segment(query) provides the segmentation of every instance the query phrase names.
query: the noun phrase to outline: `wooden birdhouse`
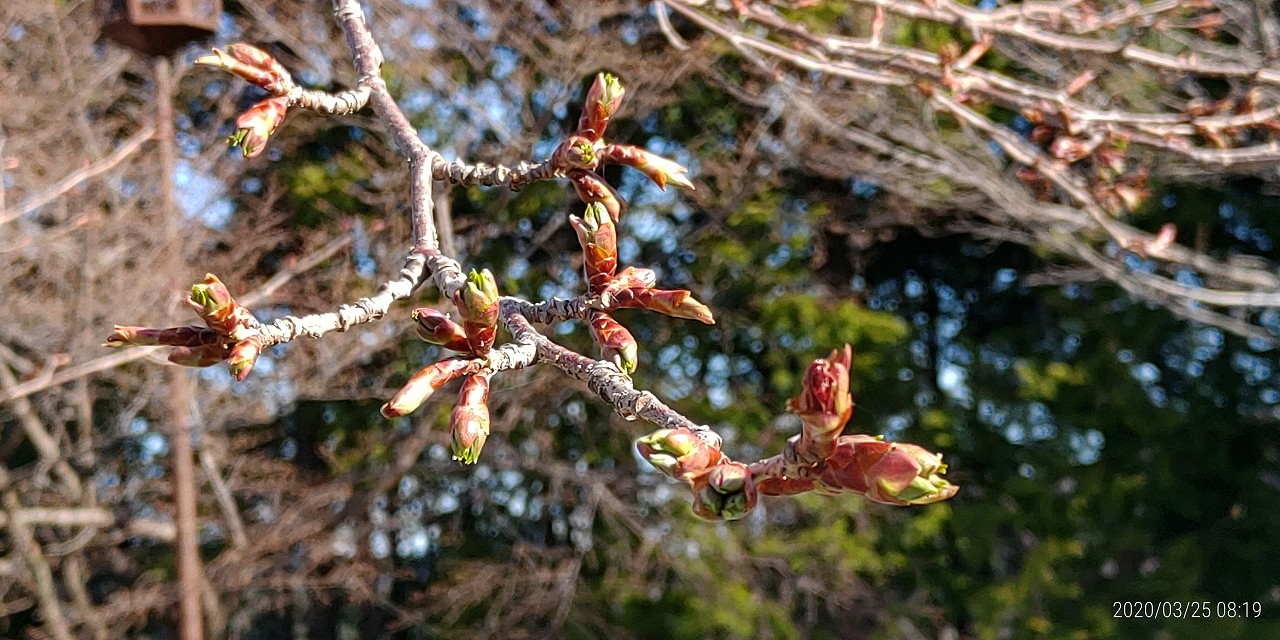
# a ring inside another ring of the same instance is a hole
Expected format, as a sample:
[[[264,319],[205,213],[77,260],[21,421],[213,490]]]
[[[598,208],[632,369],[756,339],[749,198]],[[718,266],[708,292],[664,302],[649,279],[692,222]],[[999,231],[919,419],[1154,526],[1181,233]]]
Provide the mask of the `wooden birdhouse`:
[[[222,9],[222,0],[102,0],[102,6],[106,6],[106,15],[103,28],[104,35],[132,49],[156,55],[167,56],[189,43],[207,37],[215,32]]]

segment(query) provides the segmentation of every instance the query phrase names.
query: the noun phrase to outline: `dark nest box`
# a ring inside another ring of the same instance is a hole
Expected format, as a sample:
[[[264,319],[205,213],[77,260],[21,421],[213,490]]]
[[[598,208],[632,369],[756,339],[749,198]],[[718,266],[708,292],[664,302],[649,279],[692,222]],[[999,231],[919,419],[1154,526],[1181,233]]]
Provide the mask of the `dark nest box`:
[[[107,8],[102,34],[130,48],[155,55],[168,56],[189,43],[207,37],[215,32],[222,9],[222,0],[101,0],[100,6]]]

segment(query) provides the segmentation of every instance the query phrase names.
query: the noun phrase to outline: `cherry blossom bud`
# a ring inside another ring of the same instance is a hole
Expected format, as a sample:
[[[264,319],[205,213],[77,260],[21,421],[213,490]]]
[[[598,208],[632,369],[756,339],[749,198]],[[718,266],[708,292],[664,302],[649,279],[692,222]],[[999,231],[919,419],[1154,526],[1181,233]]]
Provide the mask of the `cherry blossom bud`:
[[[597,153],[600,162],[630,166],[643,173],[664,191],[668,182],[678,187],[693,190],[694,186],[686,176],[688,169],[682,165],[637,147],[626,145],[605,145]]]
[[[552,162],[556,168],[562,171],[567,171],[572,169],[595,170],[599,165],[600,161],[596,151],[601,146],[599,142],[590,140],[582,136],[574,135],[562,142],[552,154]]]
[[[225,285],[214,274],[206,274],[203,282],[193,285],[187,304],[200,315],[210,329],[222,335],[238,340],[243,339],[256,332],[257,322],[249,311],[240,305],[231,295]]]
[[[635,444],[640,455],[656,468],[666,474],[677,479],[685,479],[720,463],[724,459],[721,451],[702,440],[691,430],[687,428],[660,429],[637,440]]]
[[[947,499],[958,493],[958,487],[941,477],[948,469],[942,462],[941,455],[931,453],[916,444],[887,442],[879,438],[860,434],[839,437],[834,454],[827,459],[824,468],[817,481],[820,490],[830,493],[858,492],[875,502],[894,505],[923,505]]]
[[[485,355],[492,346],[496,338],[497,324],[499,308],[499,295],[494,277],[487,268],[480,272],[472,270],[467,281],[454,295],[454,301],[464,321],[463,326],[472,354]]]
[[[487,372],[479,372],[465,379],[460,394],[458,403],[452,412],[450,421],[452,458],[465,464],[474,464],[477,460],[490,432],[490,416],[487,404],[491,374]]]
[[[456,351],[469,352],[470,348],[465,331],[462,326],[454,322],[446,315],[432,308],[418,308],[411,311],[411,316],[415,322],[415,329],[422,340]]]
[[[638,363],[637,356],[638,346],[632,334],[623,326],[606,313],[595,309],[589,309],[586,318],[593,339],[600,348],[602,358],[613,363],[626,374],[634,373]]]
[[[568,172],[567,176],[572,183],[580,199],[586,204],[597,203],[603,205],[612,220],[616,223],[625,204],[613,188],[599,175],[583,169],[575,169]]]
[[[289,106],[289,100],[285,97],[273,97],[256,103],[236,119],[236,131],[228,139],[228,145],[241,148],[244,157],[255,157],[262,152],[270,137],[284,120]]]
[[[582,219],[571,215],[569,219],[577,235],[584,254],[584,271],[590,293],[595,294],[602,291],[614,277],[617,265],[616,227],[603,205],[599,203],[589,203]]]
[[[263,342],[261,336],[253,335],[236,343],[231,349],[226,361],[232,374],[238,381],[242,381],[248,376],[260,354],[263,347]]]
[[[734,520],[742,518],[755,508],[758,500],[758,492],[749,469],[746,465],[736,462],[727,462],[690,477],[693,494],[692,510],[695,515],[708,520]]]
[[[478,360],[471,358],[462,358],[454,357],[437,362],[418,371],[381,409],[382,416],[389,418],[403,416],[415,411],[438,389],[452,380],[473,371],[478,365]]]
[[[801,393],[788,402],[788,410],[799,415],[804,428],[796,443],[789,443],[786,453],[804,464],[815,464],[831,455],[837,438],[852,414],[853,402],[849,389],[849,372],[852,362],[852,348],[846,344],[843,350],[833,350],[828,358],[813,360],[806,372]]]
[[[619,108],[625,93],[625,89],[616,77],[608,73],[600,73],[596,77],[586,96],[584,107],[578,125],[577,134],[591,141],[598,141],[602,139],[609,121]]]
[[[207,327],[189,326],[158,329],[115,325],[113,332],[102,346],[113,347],[136,346],[166,346],[197,347],[218,344],[222,339],[221,335]]]
[[[273,94],[280,96],[288,93],[294,85],[289,72],[275,59],[264,51],[247,44],[237,43],[228,46],[226,51],[213,48],[213,54],[203,56],[195,60],[195,64],[203,65],[228,71]]]

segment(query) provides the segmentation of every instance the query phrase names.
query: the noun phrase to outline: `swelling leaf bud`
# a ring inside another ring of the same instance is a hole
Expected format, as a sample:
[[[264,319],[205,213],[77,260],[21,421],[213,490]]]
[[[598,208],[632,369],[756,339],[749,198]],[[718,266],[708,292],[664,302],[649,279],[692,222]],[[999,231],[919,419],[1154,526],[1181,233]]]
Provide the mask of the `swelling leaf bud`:
[[[735,520],[744,517],[754,509],[758,500],[758,492],[748,467],[739,462],[727,462],[711,468],[690,478],[693,495],[692,509],[694,514],[707,520]]]
[[[632,288],[613,292],[608,309],[623,308],[643,308],[674,317],[695,320],[709,325],[714,324],[714,318],[710,309],[692,297],[688,290],[677,290],[637,289]]]
[[[485,355],[495,342],[499,307],[499,296],[495,280],[491,272],[486,269],[480,272],[471,271],[465,284],[455,293],[454,301],[464,321],[463,326],[471,352],[476,355]]]
[[[661,429],[637,439],[635,445],[639,454],[660,471],[676,479],[683,479],[719,464],[724,459],[721,451],[702,440],[692,430],[685,428]]]
[[[137,346],[168,346],[197,347],[218,344],[223,337],[209,328],[195,326],[176,327],[162,329],[122,326],[116,325],[113,332],[107,339],[103,346],[112,347]]]
[[[577,235],[584,254],[584,272],[588,285],[589,294],[597,294],[604,290],[614,277],[617,266],[617,254],[616,227],[601,203],[589,203],[582,219],[571,215],[569,219]]]
[[[237,303],[225,285],[214,274],[206,274],[203,282],[193,285],[187,304],[200,315],[210,329],[221,335],[237,340],[246,338],[256,330],[257,322],[249,311]]]
[[[576,169],[568,172],[567,176],[573,185],[580,200],[587,204],[598,203],[604,207],[612,220],[616,223],[625,204],[613,188],[599,175],[587,170]]]
[[[630,374],[634,372],[638,363],[637,355],[638,349],[635,339],[627,329],[607,314],[595,309],[589,309],[586,317],[592,338],[600,348],[602,359],[612,362],[625,373]]]
[[[596,77],[586,96],[584,108],[578,124],[577,134],[593,142],[601,140],[609,121],[619,108],[625,93],[625,89],[616,77],[608,73],[600,73]]]
[[[950,498],[958,492],[958,487],[950,483],[942,477],[947,468],[942,462],[940,454],[933,454],[917,445],[908,443],[886,442],[879,438],[859,434],[839,437],[834,454],[826,460],[826,465],[817,481],[818,489],[830,493],[856,492],[864,494],[871,501],[894,505],[920,505],[933,503]]]
[[[381,409],[382,416],[389,418],[404,416],[416,410],[438,389],[450,381],[462,375],[469,373],[479,366],[479,361],[473,358],[464,358],[454,357],[437,362],[418,371]]]
[[[184,366],[195,367],[207,367],[221,362],[228,357],[228,347],[223,344],[216,344],[197,347],[177,347],[171,350],[167,359],[172,363]]]
[[[849,373],[852,362],[852,348],[846,344],[843,350],[834,350],[827,358],[813,360],[806,372],[801,393],[788,402],[788,410],[797,414],[801,418],[803,429],[798,441],[790,444],[786,452],[802,463],[815,464],[831,455],[834,450],[836,439],[852,415],[853,401],[849,389]]]
[[[452,458],[465,464],[474,464],[477,460],[490,432],[490,416],[487,404],[491,373],[480,372],[466,378],[463,383],[458,402],[450,417]]]
[[[415,328],[419,337],[423,340],[430,343],[443,346],[454,351],[467,352],[471,350],[463,327],[454,322],[444,314],[432,308],[418,308],[411,311],[411,316],[415,322]]]
[[[283,121],[287,113],[289,102],[287,97],[272,97],[255,104],[236,119],[236,130],[228,139],[228,145],[241,148],[243,156],[249,158],[258,156],[263,150],[270,137]]]
[[[597,155],[600,162],[629,166],[642,172],[664,191],[668,182],[678,187],[693,190],[694,186],[687,177],[688,169],[680,164],[637,147],[626,145],[606,145],[600,149]]]
[[[276,60],[264,51],[247,44],[238,43],[228,46],[225,52],[214,47],[213,53],[196,59],[195,64],[202,65],[224,70],[238,76],[255,85],[277,96],[282,96],[288,93],[294,86],[289,72]]]

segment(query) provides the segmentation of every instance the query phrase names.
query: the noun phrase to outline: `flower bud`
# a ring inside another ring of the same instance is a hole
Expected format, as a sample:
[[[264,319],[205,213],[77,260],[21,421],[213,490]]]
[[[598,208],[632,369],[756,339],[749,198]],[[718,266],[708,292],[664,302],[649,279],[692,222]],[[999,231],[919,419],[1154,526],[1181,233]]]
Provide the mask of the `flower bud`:
[[[664,191],[668,182],[678,187],[693,190],[694,186],[687,177],[688,169],[680,164],[637,147],[626,145],[606,145],[597,152],[599,162],[625,165],[641,171]]]
[[[821,490],[831,493],[858,492],[875,502],[894,505],[923,505],[947,499],[955,495],[959,488],[941,477],[948,469],[942,462],[940,454],[933,454],[919,446],[908,443],[886,442],[879,438],[859,434],[839,437],[834,454],[829,457],[816,483]]]
[[[702,440],[691,430],[687,428],[660,429],[646,436],[637,439],[635,445],[640,455],[656,468],[666,474],[677,479],[685,479],[720,463],[724,459],[721,451]]]
[[[263,347],[263,342],[260,335],[253,335],[236,343],[231,349],[226,361],[232,374],[238,381],[242,381],[248,376],[260,354]]]
[[[278,61],[264,51],[247,44],[237,43],[229,46],[225,52],[214,47],[213,54],[203,56],[195,60],[195,64],[203,65],[228,71],[277,96],[287,94],[294,84],[289,73]]]
[[[470,348],[465,331],[462,326],[454,322],[446,315],[432,308],[418,308],[411,311],[411,316],[415,322],[415,329],[422,340],[456,351],[469,352]]]
[[[596,77],[586,96],[584,108],[578,124],[577,134],[591,141],[598,141],[602,139],[609,120],[617,112],[626,91],[616,77],[608,73],[600,73]]]
[[[690,478],[693,495],[692,509],[694,514],[707,520],[734,520],[742,518],[755,508],[758,500],[758,492],[749,469],[746,465],[736,462],[727,462],[711,468]]]
[[[601,203],[589,203],[582,219],[571,215],[569,219],[577,235],[584,254],[584,271],[590,293],[596,294],[603,290],[614,277],[617,266],[616,226]]]
[[[464,321],[463,326],[471,352],[476,355],[484,355],[492,346],[496,338],[497,324],[499,309],[499,295],[494,277],[487,268],[480,272],[472,270],[467,281],[454,295],[454,301]]]
[[[473,358],[464,358],[454,357],[437,362],[418,371],[381,409],[382,416],[389,418],[404,416],[414,411],[438,389],[452,380],[475,370],[479,365],[479,361]]]
[[[249,336],[256,327],[257,322],[249,311],[240,305],[231,295],[225,285],[214,274],[206,274],[203,282],[193,285],[187,304],[200,315],[210,329],[219,334],[238,340]]]
[[[566,171],[574,169],[595,170],[599,164],[599,158],[597,154],[597,149],[601,144],[597,141],[592,141],[582,136],[574,135],[563,141],[552,154],[552,162],[559,171]]]
[[[490,432],[490,417],[487,403],[489,388],[490,372],[481,372],[470,376],[464,380],[458,403],[452,412],[450,421],[452,458],[465,464],[474,464],[477,460]]]
[[[195,326],[188,326],[159,329],[116,325],[113,332],[102,346],[113,347],[136,346],[168,346],[197,347],[218,344],[223,337],[209,328]]]
[[[580,199],[586,204],[597,203],[602,205],[615,223],[619,220],[620,214],[625,205],[614,189],[599,175],[583,169],[575,169],[568,172],[567,176],[573,185]]]
[[[612,362],[625,373],[630,374],[634,372],[637,366],[637,344],[631,333],[623,326],[606,313],[595,309],[589,309],[586,316],[592,338],[600,348],[602,359]]]
[[[852,415],[853,401],[849,389],[849,373],[852,362],[852,348],[846,344],[842,351],[834,350],[828,358],[814,360],[806,372],[801,393],[788,402],[788,410],[799,415],[803,426],[799,440],[787,449],[787,453],[794,456],[799,463],[815,464],[831,455],[834,450],[836,439]]]
[[[285,97],[273,97],[256,103],[236,119],[236,131],[228,139],[228,145],[241,148],[244,157],[255,157],[261,153],[270,137],[283,121],[287,113],[290,101]]]

